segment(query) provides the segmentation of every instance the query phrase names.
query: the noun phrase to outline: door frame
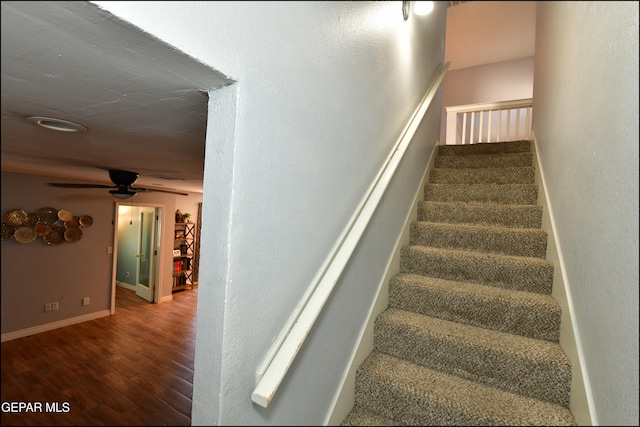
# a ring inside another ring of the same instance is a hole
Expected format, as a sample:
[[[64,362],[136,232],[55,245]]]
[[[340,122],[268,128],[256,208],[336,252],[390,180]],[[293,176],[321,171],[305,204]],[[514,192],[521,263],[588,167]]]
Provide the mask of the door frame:
[[[164,216],[166,216],[166,205],[155,203],[135,203],[131,201],[114,201],[114,217],[112,257],[112,273],[111,296],[111,314],[115,313],[117,279],[118,249],[119,206],[134,207],[150,207],[159,210],[160,214],[156,235],[158,251],[157,258],[157,270],[156,285],[153,292],[153,299],[154,303],[158,303],[160,298],[160,289],[163,284],[163,276],[164,264],[162,261],[162,254],[164,254]]]
[[[162,214],[157,208],[140,206],[134,206],[139,209],[138,218],[140,229],[138,233],[136,257],[135,291],[136,295],[150,302],[155,302],[156,298],[155,290],[158,286],[158,271],[159,263],[158,258],[160,253],[159,248],[159,237],[160,217]],[[148,281],[147,285],[142,284],[141,275],[142,259],[143,261],[144,241],[142,238],[144,234],[145,224],[144,220],[145,216],[151,214],[151,232],[148,238],[148,243],[150,247],[146,257],[149,261],[148,272]]]

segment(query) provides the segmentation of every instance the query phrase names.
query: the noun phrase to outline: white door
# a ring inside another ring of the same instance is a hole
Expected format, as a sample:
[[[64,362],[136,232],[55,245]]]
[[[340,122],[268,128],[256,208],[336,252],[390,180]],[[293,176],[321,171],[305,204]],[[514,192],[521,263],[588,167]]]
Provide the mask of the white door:
[[[136,255],[136,295],[150,302],[154,302],[154,298],[156,282],[156,276],[157,244],[156,239],[158,223],[158,217],[153,207],[141,207],[139,217],[139,230],[138,249]]]

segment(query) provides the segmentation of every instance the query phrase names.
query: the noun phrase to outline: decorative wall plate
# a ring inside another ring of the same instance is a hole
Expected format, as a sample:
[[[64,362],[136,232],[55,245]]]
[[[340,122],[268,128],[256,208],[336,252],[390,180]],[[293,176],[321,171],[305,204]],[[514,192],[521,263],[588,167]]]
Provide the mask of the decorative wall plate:
[[[40,223],[51,224],[55,224],[59,220],[58,215],[58,210],[50,207],[45,207],[40,209],[39,209],[37,213],[40,219]]]
[[[35,227],[35,225],[39,223],[39,216],[35,213],[28,213],[27,216],[27,220],[25,224],[27,226],[31,227]]]
[[[5,213],[4,218],[4,222],[9,225],[14,227],[21,226],[26,224],[28,220],[28,213],[21,209],[11,209]]]
[[[34,227],[35,234],[40,237],[42,237],[46,235],[50,230],[50,226],[48,224],[40,223]]]
[[[73,216],[73,215],[69,210],[65,209],[62,209],[57,212],[57,214],[58,218],[63,221],[68,221],[72,220]]]
[[[67,229],[64,233],[64,237],[66,241],[71,242],[77,242],[82,236],[82,232],[80,228],[76,227],[72,227]]]
[[[82,227],[87,227],[91,226],[93,222],[93,218],[91,216],[85,215],[80,217],[79,222]]]
[[[2,230],[1,232],[2,240],[8,240],[13,238],[15,230],[15,227],[9,225],[4,223],[2,223]]]
[[[65,231],[63,227],[57,226],[51,226],[49,231],[43,236],[43,240],[50,245],[56,245],[64,241],[64,233]]]
[[[34,229],[30,227],[23,226],[16,229],[14,233],[14,239],[21,243],[28,243],[32,242],[36,239],[36,235]]]
[[[79,227],[80,225],[80,221],[79,223],[80,217],[74,216],[73,216],[71,220],[65,220],[64,223],[65,228],[69,229],[70,228]]]

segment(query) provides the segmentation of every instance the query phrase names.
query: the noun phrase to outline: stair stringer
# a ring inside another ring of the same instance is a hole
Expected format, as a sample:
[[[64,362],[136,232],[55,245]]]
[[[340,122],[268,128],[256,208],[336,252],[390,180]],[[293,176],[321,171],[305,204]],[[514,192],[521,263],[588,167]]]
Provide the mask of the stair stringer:
[[[576,326],[573,305],[568,288],[564,266],[552,218],[552,209],[548,201],[548,194],[540,161],[537,148],[537,140],[534,133],[532,133],[532,159],[534,163],[535,176],[534,181],[541,190],[538,194],[538,203],[542,208],[542,223],[541,228],[548,233],[546,259],[554,264],[554,273],[551,294],[556,301],[560,305],[562,314],[559,344],[569,359],[572,367],[571,391],[569,401],[569,407],[577,425],[586,426],[594,425],[595,417],[593,410],[593,397],[584,365],[584,360],[578,332]]]
[[[384,276],[380,283],[376,297],[361,331],[358,341],[351,356],[350,363],[345,370],[340,387],[335,396],[324,425],[340,425],[352,409],[355,403],[355,394],[356,372],[359,367],[374,349],[374,324],[378,316],[389,307],[388,297],[389,291],[389,281],[400,272],[400,253],[403,246],[409,245],[411,224],[417,221],[418,209],[418,204],[424,200],[424,190],[435,163],[440,142],[436,141],[432,151],[421,181],[415,194],[412,205],[405,219],[401,234],[396,242]]]

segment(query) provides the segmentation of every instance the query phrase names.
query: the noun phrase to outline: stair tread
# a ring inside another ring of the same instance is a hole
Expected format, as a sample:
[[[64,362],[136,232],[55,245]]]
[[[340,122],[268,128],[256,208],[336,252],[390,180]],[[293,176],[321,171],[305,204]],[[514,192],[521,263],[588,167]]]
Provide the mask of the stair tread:
[[[494,153],[486,154],[482,153],[462,154],[438,156],[435,158],[434,167],[465,168],[494,168],[505,167],[528,166],[532,166],[533,157],[532,152],[519,152],[515,153]]]
[[[491,260],[496,262],[509,263],[553,266],[553,263],[547,260],[534,257],[529,257],[509,255],[491,253],[479,251],[475,251],[452,249],[430,247],[422,245],[416,245],[410,244],[404,247],[400,250],[410,251],[412,250],[417,251],[437,253],[446,256],[481,259],[486,260]]]
[[[476,347],[482,347],[484,351],[514,354],[524,359],[533,359],[547,363],[568,364],[568,359],[558,343],[526,337],[522,336],[441,319],[389,306],[378,318],[380,322],[386,321],[402,323],[415,330],[419,330],[423,333],[452,340],[464,341]]]
[[[360,406],[381,416],[396,420],[399,424],[418,425],[575,425],[574,419],[566,407],[524,396],[464,379],[457,376],[435,370],[392,356],[378,352],[374,350],[359,368],[357,376],[360,383],[356,385],[356,400]],[[371,398],[365,398],[358,402],[358,387],[363,388],[375,388]],[[384,388],[378,388],[377,384],[384,384]]]
[[[517,140],[515,141],[489,142],[478,143],[470,145],[450,145],[442,144],[438,146],[438,155],[442,156],[451,155],[464,155],[476,153],[500,153],[531,152],[531,140]]]
[[[448,168],[436,167],[430,172],[429,179],[430,183],[467,183],[471,184],[476,183],[515,184],[519,183],[524,184],[533,184],[535,180],[535,172],[533,167],[529,166],[523,166],[519,167],[487,168]]]
[[[425,185],[424,201],[431,201],[456,202],[466,202],[496,204],[536,204],[538,196],[538,185],[534,184],[495,184],[473,183],[454,184],[440,183],[429,183]]]
[[[542,210],[541,206],[533,204],[496,204],[453,201],[423,201],[418,204],[418,220],[455,224],[462,224],[493,225],[514,228],[541,228]]]
[[[437,278],[410,273],[400,273],[391,278],[389,285],[389,306],[403,309],[451,321],[555,342],[559,342],[559,330],[561,319],[561,311],[557,302],[551,295],[503,288]],[[425,293],[429,297],[423,300]]]
[[[402,248],[400,252],[400,271],[404,272],[420,274],[458,281],[471,282],[493,286],[550,294],[553,277],[553,263],[545,259],[465,250],[437,248],[418,245],[409,245]]]
[[[423,221],[414,221],[410,227],[410,236],[411,244],[416,244],[435,247],[455,249],[471,250],[509,255],[528,256],[542,258],[546,257],[547,233],[539,228],[524,228],[502,227],[493,225],[473,224],[457,224]]]
[[[373,413],[367,411],[354,408],[343,421],[340,425],[343,426],[396,426],[399,424],[397,422],[391,419],[383,417]]]
[[[489,232],[523,235],[546,235],[547,233],[540,228],[530,227],[526,227],[516,228],[490,224],[472,224],[468,223],[464,224],[455,224],[432,221],[425,221],[419,220],[412,223],[421,226],[439,228],[444,228],[453,230],[457,229],[472,230],[483,230]]]

